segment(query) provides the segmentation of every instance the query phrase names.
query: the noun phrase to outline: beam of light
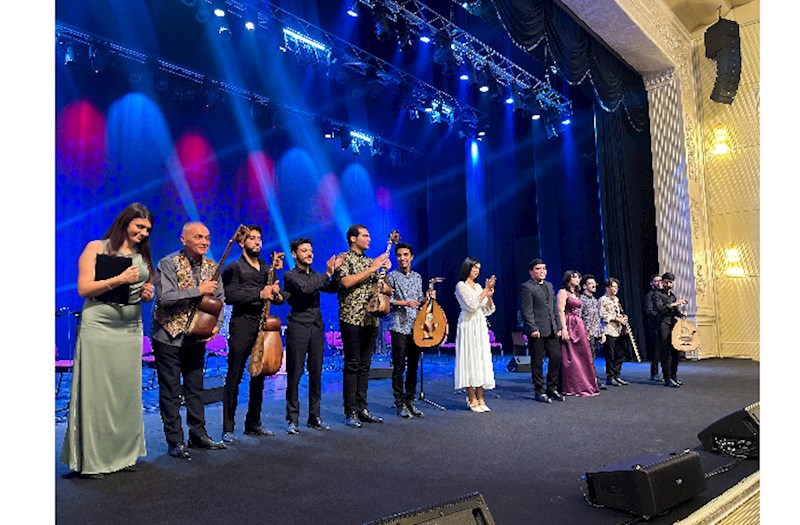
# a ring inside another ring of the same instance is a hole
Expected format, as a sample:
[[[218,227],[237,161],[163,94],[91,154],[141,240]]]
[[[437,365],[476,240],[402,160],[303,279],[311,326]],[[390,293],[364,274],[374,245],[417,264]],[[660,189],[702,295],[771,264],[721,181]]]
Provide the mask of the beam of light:
[[[86,101],[77,101],[66,106],[59,115],[56,126],[56,152],[57,170],[68,175],[70,179],[79,180],[82,185],[97,189],[103,183],[106,161],[106,121],[105,117],[98,108]]]
[[[297,32],[290,28],[284,28],[283,33],[293,39],[303,43],[321,51],[330,53],[330,49],[325,45],[302,34]]]

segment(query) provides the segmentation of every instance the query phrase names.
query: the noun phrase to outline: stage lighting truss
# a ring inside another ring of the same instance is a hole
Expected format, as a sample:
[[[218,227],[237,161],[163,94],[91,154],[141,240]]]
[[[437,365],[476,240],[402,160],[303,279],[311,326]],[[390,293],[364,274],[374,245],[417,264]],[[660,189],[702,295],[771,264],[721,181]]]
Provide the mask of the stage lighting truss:
[[[315,62],[329,65],[331,60],[331,51],[328,46],[301,33],[289,27],[284,27],[282,31],[284,36],[284,46],[280,49],[296,54],[302,60],[312,58]]]

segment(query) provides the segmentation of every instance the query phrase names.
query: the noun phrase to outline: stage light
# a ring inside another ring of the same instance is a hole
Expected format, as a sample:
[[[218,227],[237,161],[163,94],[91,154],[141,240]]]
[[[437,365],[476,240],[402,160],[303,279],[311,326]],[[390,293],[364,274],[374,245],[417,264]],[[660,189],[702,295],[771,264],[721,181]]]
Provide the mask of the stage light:
[[[350,133],[347,129],[342,129],[339,136],[340,140],[341,150],[345,150],[349,148],[353,140],[353,138]]]
[[[538,120],[542,117],[538,114],[533,114],[531,118],[533,120]]]
[[[423,35],[420,37],[420,41],[427,44],[431,42],[431,40],[429,36],[427,35]]]
[[[513,97],[508,97],[505,101],[505,103],[511,105],[509,104],[514,104],[515,100]]]
[[[435,36],[435,47],[433,55],[434,62],[442,67],[445,71],[449,71],[455,68],[456,62],[452,47],[452,38],[448,32],[444,29],[440,29]]]
[[[459,80],[465,80],[463,81],[469,80],[469,76],[465,73],[463,74],[461,74],[459,78],[461,79]]]
[[[64,59],[64,65],[72,67],[76,66],[76,55],[75,48],[73,44],[69,44],[65,46]]]
[[[391,32],[387,8],[385,6],[382,2],[375,2],[375,5],[373,9],[373,17],[375,25],[375,35],[380,40],[386,40],[389,36]]]
[[[227,41],[231,40],[232,36],[232,33],[227,23],[224,19],[219,19],[220,23],[217,31],[218,35],[222,40]]]
[[[407,52],[411,50],[413,46],[413,42],[408,25],[405,19],[399,16],[398,17],[398,22],[396,28],[397,39],[401,52]]]
[[[216,17],[221,18],[225,17],[226,12],[224,7],[225,5],[224,0],[215,0],[213,3],[214,7],[213,12]]]
[[[101,73],[105,69],[109,62],[110,56],[108,48],[104,45],[96,43],[92,43],[89,48],[89,57],[92,70],[97,74]]]
[[[569,118],[562,120],[562,122],[560,122],[564,125],[568,125],[571,124],[571,120]]]
[[[356,17],[356,19],[359,15],[359,9],[358,4],[359,4],[358,0],[353,0],[347,10],[347,14],[352,17]]]
[[[256,24],[258,17],[256,11],[251,7],[247,7],[245,11],[244,22],[244,27],[249,31],[255,31]]]

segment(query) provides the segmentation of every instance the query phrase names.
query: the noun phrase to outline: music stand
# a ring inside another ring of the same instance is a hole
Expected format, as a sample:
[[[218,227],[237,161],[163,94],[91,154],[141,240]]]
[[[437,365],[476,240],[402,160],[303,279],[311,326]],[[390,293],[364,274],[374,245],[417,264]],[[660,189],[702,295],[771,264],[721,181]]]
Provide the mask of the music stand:
[[[423,374],[424,366],[424,349],[420,347],[420,363],[419,367],[420,371],[420,385],[419,387],[420,391],[418,399],[419,400],[429,404],[443,411],[447,410],[446,408],[433,401],[430,400],[425,397],[424,388],[424,372]]]

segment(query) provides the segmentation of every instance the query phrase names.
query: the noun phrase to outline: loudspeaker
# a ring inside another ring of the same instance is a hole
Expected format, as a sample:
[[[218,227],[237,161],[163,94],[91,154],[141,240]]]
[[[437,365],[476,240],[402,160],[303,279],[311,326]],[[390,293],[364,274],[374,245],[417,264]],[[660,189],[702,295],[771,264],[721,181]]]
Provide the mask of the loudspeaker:
[[[370,370],[368,379],[382,379],[391,378],[392,376],[393,369],[391,361],[383,360],[378,360],[374,358],[373,359]]]
[[[705,448],[709,451],[742,458],[759,458],[760,405],[759,401],[740,410],[723,417],[706,428],[698,434],[698,438]]]
[[[720,19],[706,30],[704,37],[707,58],[715,60],[717,64],[717,75],[710,99],[716,102],[728,104],[732,103],[738,90],[741,74],[741,56],[739,26],[735,21]]]
[[[434,505],[388,516],[363,525],[496,525],[483,496],[476,492],[465,496]]]
[[[508,372],[524,372],[531,373],[531,360],[530,356],[513,356],[507,365]]]
[[[594,472],[587,472],[585,476],[589,493],[589,499],[592,504],[627,511],[640,516],[654,516],[683,502],[706,490],[707,486],[704,474],[701,467],[699,453],[692,451],[686,451],[680,454],[664,455],[656,455],[632,459]]]

